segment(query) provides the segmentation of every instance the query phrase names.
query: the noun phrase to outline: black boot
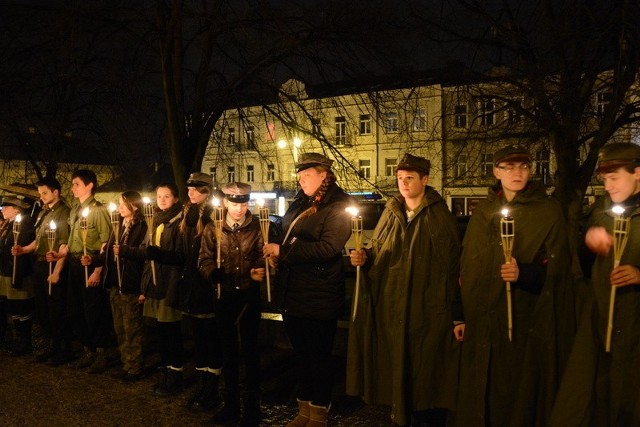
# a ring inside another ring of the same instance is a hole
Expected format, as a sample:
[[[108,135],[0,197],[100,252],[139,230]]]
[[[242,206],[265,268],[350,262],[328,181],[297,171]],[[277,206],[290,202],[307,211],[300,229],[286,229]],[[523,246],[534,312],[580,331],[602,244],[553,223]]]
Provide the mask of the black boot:
[[[174,369],[168,368],[166,374],[165,381],[161,384],[157,385],[154,389],[154,394],[161,396],[169,396],[174,395],[178,393],[182,390],[182,372]]]
[[[204,386],[197,400],[195,400],[191,408],[195,412],[212,410],[221,405],[222,401],[218,389],[219,380],[220,376],[210,372],[205,372],[204,379],[203,378]]]
[[[260,395],[258,391],[248,391],[243,393],[242,397],[243,407],[243,412],[237,427],[258,427],[261,419],[260,408]]]
[[[235,425],[240,418],[239,395],[237,391],[224,392],[224,405],[220,411],[215,414],[211,420],[212,424],[231,425]]]
[[[71,342],[67,339],[57,340],[54,344],[56,350],[52,356],[45,362],[51,366],[59,366],[71,362],[74,358],[71,346]]]
[[[9,351],[10,356],[19,356],[31,354],[33,350],[32,343],[32,320],[30,319],[23,320],[14,318],[14,323],[16,334],[16,339],[13,347]]]
[[[0,350],[6,346],[6,342],[7,336],[6,338],[8,324],[6,306],[6,300],[4,297],[0,297]]]
[[[198,382],[196,386],[196,389],[192,395],[187,402],[187,408],[191,410],[195,402],[199,400],[200,397],[203,392],[207,378],[207,371],[198,370]]]

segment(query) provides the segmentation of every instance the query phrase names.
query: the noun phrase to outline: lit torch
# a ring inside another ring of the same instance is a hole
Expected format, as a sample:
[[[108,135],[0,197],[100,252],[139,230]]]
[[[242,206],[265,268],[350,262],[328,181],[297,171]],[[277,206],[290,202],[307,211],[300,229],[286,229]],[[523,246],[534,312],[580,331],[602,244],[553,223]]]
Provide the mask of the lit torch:
[[[612,208],[613,213],[615,214],[614,219],[613,237],[614,243],[614,269],[618,267],[620,263],[621,257],[627,243],[630,224],[630,218],[623,216],[625,209],[617,205]],[[610,352],[613,324],[614,310],[617,286],[611,286],[607,329],[605,347],[605,352]]]
[[[258,199],[257,203],[259,207],[259,218],[262,234],[264,245],[268,244],[269,236],[269,212],[268,207],[264,207],[265,201],[262,199]],[[267,284],[267,298],[268,302],[271,302],[271,290],[269,268],[269,264],[267,259],[265,257],[266,286]]]
[[[120,215],[117,209],[116,203],[110,203],[108,208],[110,213],[110,218],[114,235],[114,239],[115,245],[119,245],[119,237]],[[122,280],[121,276],[120,257],[114,254],[116,265],[118,283],[120,292],[121,292],[122,285],[121,280]]]
[[[212,214],[214,223],[216,240],[216,255],[217,269],[221,268],[221,242],[222,238],[223,216],[223,207],[220,206],[220,200],[217,198],[213,198],[212,201],[213,209]],[[221,283],[217,283],[217,298],[220,299],[221,295]]]
[[[88,206],[81,211],[80,226],[81,234],[83,245],[83,255],[86,256],[87,254],[87,246],[88,224],[87,220],[90,211]],[[89,286],[88,277],[88,266],[86,265],[84,266],[85,276],[85,286],[87,287]]]
[[[154,246],[153,235],[153,207],[149,198],[144,196],[143,201],[144,204],[143,209],[143,214],[146,222],[149,235],[149,246]],[[152,275],[152,281],[154,286],[158,285],[157,284],[156,277],[155,264],[154,260],[150,260],[150,264]]]
[[[21,229],[21,225],[22,215],[18,214],[14,219],[13,226],[12,230],[14,239],[14,245],[17,245]],[[12,284],[15,284],[16,278],[17,257],[15,254],[13,257],[13,267],[12,280]]]
[[[356,251],[360,251],[362,248],[362,241],[363,221],[357,208],[353,207],[346,208],[347,212],[351,214],[352,234]],[[356,268],[356,277],[353,301],[352,306],[352,321],[355,321],[357,310],[359,296],[360,274],[360,267],[359,264]]]
[[[47,229],[45,230],[48,244],[49,252],[53,251],[56,238],[56,224],[52,219],[49,224]],[[53,261],[49,261],[49,267],[48,294],[51,295],[52,289],[51,279],[52,271],[52,267]]]
[[[514,234],[514,219],[509,214],[508,209],[503,209],[501,213],[503,216],[500,221],[501,231],[500,231],[505,261],[505,263],[511,263]],[[512,341],[513,326],[512,315],[511,283],[508,281],[505,283],[506,289],[508,324],[508,333],[509,341]]]

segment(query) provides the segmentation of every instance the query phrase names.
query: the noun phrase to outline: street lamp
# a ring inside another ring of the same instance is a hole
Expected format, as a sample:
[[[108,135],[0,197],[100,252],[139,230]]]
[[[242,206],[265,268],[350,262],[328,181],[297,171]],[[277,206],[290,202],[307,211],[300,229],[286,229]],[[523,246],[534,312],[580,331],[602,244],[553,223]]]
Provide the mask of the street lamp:
[[[295,164],[297,164],[298,158],[298,150],[302,143],[301,139],[298,137],[294,137],[291,144],[293,159]],[[284,139],[280,139],[277,143],[278,148],[283,149],[287,148],[288,145],[286,140]]]

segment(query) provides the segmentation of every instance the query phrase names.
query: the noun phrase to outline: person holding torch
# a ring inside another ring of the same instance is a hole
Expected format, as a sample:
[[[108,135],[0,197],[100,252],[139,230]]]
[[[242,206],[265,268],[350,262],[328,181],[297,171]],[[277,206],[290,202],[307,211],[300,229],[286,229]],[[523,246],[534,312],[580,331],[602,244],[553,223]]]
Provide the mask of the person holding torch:
[[[222,186],[224,209],[214,207],[213,220],[204,229],[199,257],[199,272],[212,289],[217,289],[217,284],[221,286],[220,298],[216,300],[216,318],[224,362],[222,372],[224,376],[224,407],[212,419],[213,423],[223,425],[258,426],[260,422],[260,355],[258,345],[258,337],[261,314],[260,283],[265,277],[265,265],[262,256],[263,239],[259,217],[255,217],[248,209],[251,189],[250,185],[238,181]],[[240,364],[244,365],[244,383],[240,383]],[[214,223],[216,216],[222,219],[219,224]],[[219,225],[222,230],[215,230]],[[215,209],[221,210],[216,214]]]
[[[428,184],[431,165],[428,159],[406,153],[395,168],[399,195],[389,199],[374,231],[370,248],[351,251],[351,264],[363,268],[357,312],[350,329],[347,365],[347,394],[362,396],[368,404],[382,404],[391,406],[391,420],[398,425],[414,425],[445,426],[449,409],[454,410],[459,354],[459,346],[451,333],[452,318],[449,308],[457,284],[459,259],[459,240],[456,221],[447,207],[444,199]]]
[[[584,259],[583,265],[591,264],[590,279],[590,290],[593,298],[582,313],[575,342],[557,398],[551,425],[564,427],[578,424],[574,420],[589,420],[589,425],[624,426],[640,425],[640,371],[637,363],[640,358],[640,250],[640,147],[633,143],[609,143],[600,150],[596,171],[606,193],[591,207],[586,226],[585,244],[592,254]],[[607,334],[610,314],[612,330]],[[613,305],[611,287],[615,287]],[[618,222],[627,223],[622,227],[618,226]],[[610,347],[606,348],[609,335]]]
[[[0,229],[0,299],[6,299],[7,312],[13,320],[16,338],[9,350],[9,355],[18,356],[32,353],[32,342],[31,337],[34,308],[34,302],[33,283],[29,279],[32,269],[32,256],[22,254],[18,255],[15,249],[16,245],[25,245],[32,241],[35,235],[32,223],[27,213],[30,205],[17,197],[10,196],[3,198],[0,204],[4,221]]]
[[[454,305],[454,334],[459,341],[463,341],[456,422],[460,425],[520,426],[543,426],[548,422],[561,373],[567,358],[575,330],[571,273],[572,261],[569,250],[564,218],[559,203],[547,196],[544,187],[531,180],[531,156],[524,147],[508,146],[495,152],[493,173],[498,183],[489,189],[487,198],[477,205],[469,222],[463,244],[460,281],[461,305]]]

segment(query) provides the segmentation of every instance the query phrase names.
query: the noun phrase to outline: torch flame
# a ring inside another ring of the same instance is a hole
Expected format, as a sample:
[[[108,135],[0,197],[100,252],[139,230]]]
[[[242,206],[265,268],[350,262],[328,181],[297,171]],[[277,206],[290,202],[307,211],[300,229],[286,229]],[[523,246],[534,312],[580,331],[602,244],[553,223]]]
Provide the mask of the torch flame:
[[[49,229],[52,230],[56,230],[56,225],[54,221],[52,219],[49,224]]]
[[[90,210],[89,209],[88,207],[87,207],[82,210],[82,217],[87,218],[89,215]]]
[[[217,208],[218,207],[220,206],[220,200],[217,198],[213,198],[212,201],[212,205]]]
[[[344,210],[346,211],[353,217],[357,217],[359,212],[359,210],[355,207],[351,206],[353,207],[348,207]]]
[[[144,198],[143,196],[143,200],[142,198],[144,204],[150,204],[151,201],[150,198],[145,196]]]
[[[508,217],[509,215],[509,210],[505,208],[501,210],[501,215],[502,213],[503,217]]]
[[[108,207],[108,210],[112,213],[116,211],[117,207],[115,203],[111,202]]]
[[[18,214],[15,218],[15,222],[18,223],[20,223],[22,219],[22,215],[20,214]]]
[[[619,216],[623,214],[625,210],[622,206],[616,205],[612,207],[613,214],[614,213]]]

